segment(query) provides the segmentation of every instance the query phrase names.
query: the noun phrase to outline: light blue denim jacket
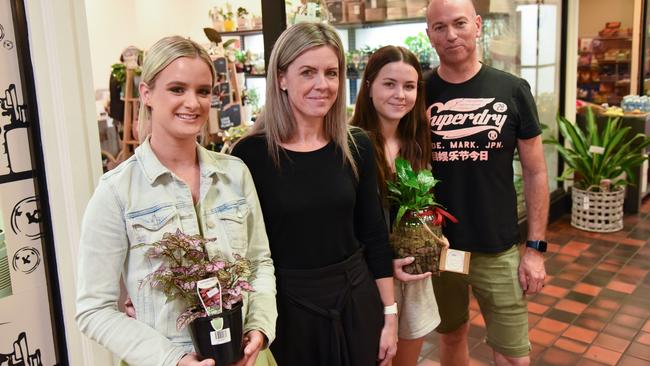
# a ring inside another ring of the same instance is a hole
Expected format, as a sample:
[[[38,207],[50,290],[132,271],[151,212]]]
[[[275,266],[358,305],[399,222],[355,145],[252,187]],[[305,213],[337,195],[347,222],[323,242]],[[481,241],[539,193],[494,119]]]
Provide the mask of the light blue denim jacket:
[[[258,261],[256,277],[252,284],[255,290],[244,301],[244,331],[259,329],[272,341],[275,336],[276,307],[274,270],[262,215],[253,180],[247,168],[241,160],[232,156],[211,152],[197,145],[200,168],[200,196],[195,208],[189,187],[159,162],[147,139],[135,152],[134,156],[103,176],[87,206],[82,225],[79,258],[76,319],[82,332],[106,347],[131,365],[176,365],[184,353],[193,350],[187,329],[176,331],[176,318],[183,310],[183,304],[178,300],[167,303],[162,291],[140,284],[144,277],[160,266],[162,260],[145,258],[146,247],[130,249],[134,244],[151,243],[161,238],[164,233],[180,230],[189,235],[202,233],[207,238],[217,238],[206,247],[211,257],[218,251],[229,258],[236,253]],[[128,317],[117,309],[121,274],[134,304],[137,320]]]

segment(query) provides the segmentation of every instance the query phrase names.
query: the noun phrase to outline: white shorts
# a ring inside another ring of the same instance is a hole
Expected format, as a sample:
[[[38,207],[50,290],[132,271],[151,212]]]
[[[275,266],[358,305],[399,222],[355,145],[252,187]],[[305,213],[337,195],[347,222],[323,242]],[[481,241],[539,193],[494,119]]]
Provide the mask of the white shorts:
[[[395,280],[395,298],[398,305],[399,318],[398,321],[398,337],[401,339],[415,339],[423,337],[435,329],[440,323],[440,317],[430,277],[422,280],[406,282]]]

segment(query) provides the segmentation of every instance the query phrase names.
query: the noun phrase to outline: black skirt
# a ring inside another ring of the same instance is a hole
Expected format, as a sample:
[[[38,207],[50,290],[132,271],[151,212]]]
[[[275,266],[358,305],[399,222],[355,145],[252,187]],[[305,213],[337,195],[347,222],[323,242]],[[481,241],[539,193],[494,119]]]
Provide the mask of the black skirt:
[[[384,320],[383,307],[376,284],[369,271],[361,250],[342,262],[322,268],[307,270],[287,270],[276,268],[278,317],[276,338],[270,347],[279,366],[368,366],[377,364],[380,336]]]

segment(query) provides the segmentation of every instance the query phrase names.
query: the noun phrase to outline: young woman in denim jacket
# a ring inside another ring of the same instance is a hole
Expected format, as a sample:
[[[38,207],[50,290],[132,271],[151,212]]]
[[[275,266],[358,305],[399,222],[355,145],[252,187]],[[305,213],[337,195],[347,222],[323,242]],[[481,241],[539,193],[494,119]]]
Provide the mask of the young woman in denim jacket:
[[[274,339],[276,312],[274,271],[261,211],[253,181],[247,167],[237,158],[208,151],[196,143],[196,139],[207,121],[215,72],[209,55],[197,43],[178,37],[167,37],[155,43],[145,56],[141,85],[140,136],[143,140],[131,158],[103,176],[88,206],[83,220],[79,253],[77,312],[76,319],[82,332],[101,344],[132,366],[153,365],[215,365],[213,360],[197,361],[187,330],[177,331],[176,318],[183,310],[183,305],[179,300],[168,302],[161,290],[139,285],[144,277],[154,271],[162,262],[145,257],[146,248],[131,249],[133,245],[158,241],[164,233],[180,229],[187,234],[199,234],[217,239],[206,248],[211,256],[218,251],[231,258],[235,253],[259,262],[252,285],[255,289],[244,301],[245,358],[239,364],[252,365],[261,349]],[[117,306],[120,276],[124,279],[136,313],[135,319],[119,312]]]

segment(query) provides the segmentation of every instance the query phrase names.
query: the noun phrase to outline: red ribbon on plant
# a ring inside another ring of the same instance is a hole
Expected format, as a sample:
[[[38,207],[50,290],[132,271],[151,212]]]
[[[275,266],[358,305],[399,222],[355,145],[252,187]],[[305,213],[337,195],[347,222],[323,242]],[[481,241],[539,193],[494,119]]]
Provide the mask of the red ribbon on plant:
[[[458,219],[456,218],[451,214],[445,210],[437,206],[433,208],[434,221],[433,219],[434,226],[435,225],[440,225],[444,226],[445,224],[445,218],[446,218],[453,223],[458,223]]]

